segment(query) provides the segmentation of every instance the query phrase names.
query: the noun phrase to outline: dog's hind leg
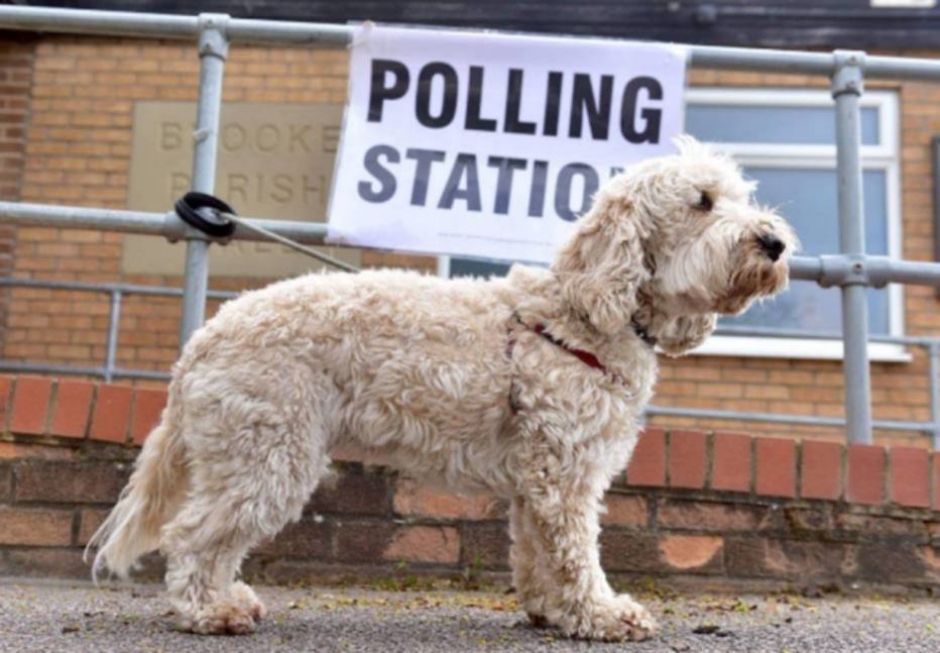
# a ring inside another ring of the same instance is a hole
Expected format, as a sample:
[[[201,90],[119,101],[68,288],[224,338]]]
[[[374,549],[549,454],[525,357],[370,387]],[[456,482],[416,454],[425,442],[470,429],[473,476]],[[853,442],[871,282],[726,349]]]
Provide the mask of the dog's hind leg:
[[[216,415],[204,415],[199,423],[216,432],[212,438],[197,438],[190,461],[192,486],[179,512],[161,531],[161,548],[168,558],[166,579],[169,598],[180,614],[183,628],[202,634],[246,634],[253,631],[265,608],[246,584],[234,581],[242,560],[252,546],[277,534],[286,523],[299,519],[304,504],[328,470],[326,429],[311,414],[312,402],[297,410],[253,397],[236,400],[238,408],[221,409]],[[251,415],[247,417],[242,407],[250,406]],[[218,432],[226,426],[228,438]]]

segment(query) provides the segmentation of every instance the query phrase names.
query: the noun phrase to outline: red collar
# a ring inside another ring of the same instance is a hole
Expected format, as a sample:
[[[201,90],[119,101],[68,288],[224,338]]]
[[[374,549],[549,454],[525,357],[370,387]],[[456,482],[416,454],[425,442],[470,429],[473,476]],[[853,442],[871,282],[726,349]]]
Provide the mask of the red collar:
[[[570,347],[562,341],[556,338],[546,331],[546,327],[542,324],[537,324],[532,327],[527,327],[537,334],[576,357],[590,367],[606,373],[607,369],[593,353],[583,350]]]

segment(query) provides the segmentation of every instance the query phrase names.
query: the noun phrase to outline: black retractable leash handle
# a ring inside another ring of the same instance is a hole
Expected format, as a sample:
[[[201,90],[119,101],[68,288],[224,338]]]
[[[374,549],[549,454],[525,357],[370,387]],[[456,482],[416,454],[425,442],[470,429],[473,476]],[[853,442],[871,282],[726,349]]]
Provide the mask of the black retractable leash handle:
[[[175,212],[186,223],[210,236],[221,238],[226,238],[232,235],[236,228],[236,223],[224,214],[237,215],[233,208],[223,201],[211,195],[194,191],[187,193],[174,204]]]
[[[330,265],[349,272],[358,272],[359,270],[345,262],[311,249],[278,234],[268,230],[252,221],[240,218],[231,206],[214,196],[196,191],[192,191],[187,193],[175,203],[174,208],[177,215],[186,223],[211,237],[223,239],[231,237],[239,224],[244,228]]]

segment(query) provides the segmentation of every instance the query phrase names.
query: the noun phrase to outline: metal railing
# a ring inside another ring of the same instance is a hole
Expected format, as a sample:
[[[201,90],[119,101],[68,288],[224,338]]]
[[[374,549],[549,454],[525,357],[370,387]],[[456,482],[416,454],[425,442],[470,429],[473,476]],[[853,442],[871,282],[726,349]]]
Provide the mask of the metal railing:
[[[866,55],[862,52],[839,51],[823,53],[689,45],[688,49],[691,67],[819,75],[829,76],[836,107],[836,132],[840,255],[794,258],[791,277],[841,287],[844,353],[846,431],[850,442],[871,442],[873,428],[868,352],[867,287],[888,282],[940,285],[940,264],[915,263],[868,256],[865,251],[861,182],[859,101],[866,78],[940,81],[940,61]],[[352,26],[239,19],[223,14],[179,16],[138,13],[71,10],[0,5],[0,29],[19,29],[49,32],[196,40],[201,64],[195,135],[192,189],[212,194],[214,188],[223,74],[230,43],[323,47],[345,47],[351,42]],[[208,250],[211,240],[201,233],[184,225],[176,215],[0,202],[0,217],[17,223],[105,229],[127,233],[148,233],[186,242],[181,344],[203,323],[208,289]],[[321,244],[326,231],[322,224],[264,222],[273,231],[308,244]],[[235,232],[234,239],[258,239],[243,228]]]
[[[867,342],[891,344],[922,348],[926,351],[928,363],[929,422],[902,420],[872,420],[873,428],[888,430],[922,432],[931,435],[933,448],[940,451],[940,336],[922,336],[870,335]],[[706,409],[649,405],[646,411],[647,415],[710,419],[833,427],[843,427],[848,423],[846,418],[815,415],[801,415],[714,409]],[[715,335],[813,340],[838,340],[841,334],[837,333],[728,326],[721,326],[715,331]]]
[[[167,380],[171,377],[169,372],[122,368],[117,365],[117,354],[123,298],[127,295],[140,295],[170,297],[182,297],[184,291],[180,288],[124,283],[91,283],[72,281],[59,281],[36,279],[0,278],[0,287],[19,287],[84,292],[109,296],[108,328],[105,340],[105,359],[100,367],[0,360],[0,371],[21,371],[58,374],[67,374],[100,377],[109,382],[116,378]],[[208,290],[207,299],[229,299],[238,296],[237,292]]]

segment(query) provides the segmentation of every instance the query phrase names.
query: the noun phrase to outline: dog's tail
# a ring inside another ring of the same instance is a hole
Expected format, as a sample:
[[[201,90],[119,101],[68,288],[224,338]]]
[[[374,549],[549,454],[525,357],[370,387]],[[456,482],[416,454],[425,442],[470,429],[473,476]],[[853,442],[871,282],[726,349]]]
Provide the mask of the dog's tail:
[[[90,549],[97,548],[92,569],[92,577],[97,583],[98,574],[106,569],[124,579],[140,557],[159,548],[160,527],[177,511],[188,484],[188,477],[184,456],[184,445],[177,428],[173,427],[168,419],[169,409],[164,414],[162,422],[150,433],[136,462],[135,469],[112,511],[90,540],[85,550],[85,559],[87,563]]]

